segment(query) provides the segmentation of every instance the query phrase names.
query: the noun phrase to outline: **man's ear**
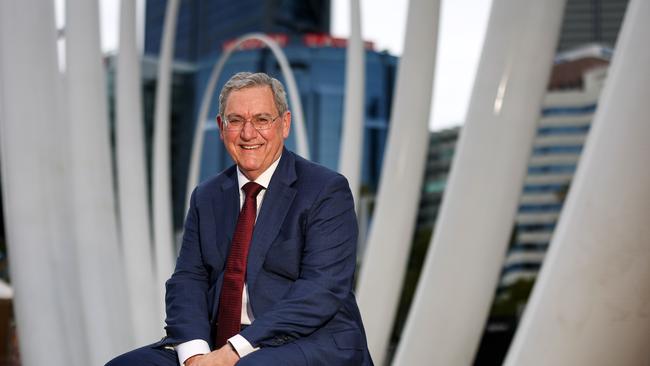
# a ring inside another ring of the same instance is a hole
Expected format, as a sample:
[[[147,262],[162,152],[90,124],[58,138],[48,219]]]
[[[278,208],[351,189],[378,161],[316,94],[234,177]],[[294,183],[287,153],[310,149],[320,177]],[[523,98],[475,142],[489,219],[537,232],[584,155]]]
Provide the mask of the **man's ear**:
[[[285,139],[289,136],[291,123],[291,113],[290,111],[286,111],[282,118],[282,128],[283,138]]]
[[[218,126],[219,130],[219,135],[222,140],[223,140],[223,120],[222,120],[220,115],[217,115],[216,118],[216,122]]]

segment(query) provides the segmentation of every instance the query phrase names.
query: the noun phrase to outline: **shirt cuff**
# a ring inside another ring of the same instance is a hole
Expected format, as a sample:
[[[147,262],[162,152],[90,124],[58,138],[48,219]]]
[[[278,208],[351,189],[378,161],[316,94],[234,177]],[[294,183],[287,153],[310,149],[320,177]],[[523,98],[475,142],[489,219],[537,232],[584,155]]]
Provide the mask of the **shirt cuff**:
[[[210,353],[210,349],[208,343],[204,340],[200,339],[197,339],[179,344],[173,347],[177,354],[180,365],[184,365],[184,362],[189,358],[195,355],[204,354]]]
[[[255,351],[259,350],[259,347],[253,347],[244,337],[238,334],[228,339],[228,341],[232,346],[238,354],[240,358],[241,358]]]

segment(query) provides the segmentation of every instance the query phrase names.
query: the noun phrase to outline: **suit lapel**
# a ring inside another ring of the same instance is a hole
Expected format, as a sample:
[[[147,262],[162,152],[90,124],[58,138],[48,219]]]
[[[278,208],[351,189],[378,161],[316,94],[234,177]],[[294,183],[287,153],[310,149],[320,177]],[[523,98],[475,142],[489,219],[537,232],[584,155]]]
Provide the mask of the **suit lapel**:
[[[221,200],[215,197],[212,204],[217,227],[223,225],[222,237],[217,237],[217,248],[224,261],[224,265],[229,251],[229,247],[231,242],[240,209],[239,210],[240,203],[239,188],[237,180],[236,167],[227,173],[228,177],[221,186]],[[222,246],[218,243],[224,243]]]
[[[257,218],[249,251],[247,269],[247,282],[249,285],[254,283],[264,261],[265,256],[271,244],[278,234],[284,220],[296,194],[296,190],[290,186],[296,181],[295,162],[295,157],[285,149],[276,170],[271,180],[263,201],[262,206]]]

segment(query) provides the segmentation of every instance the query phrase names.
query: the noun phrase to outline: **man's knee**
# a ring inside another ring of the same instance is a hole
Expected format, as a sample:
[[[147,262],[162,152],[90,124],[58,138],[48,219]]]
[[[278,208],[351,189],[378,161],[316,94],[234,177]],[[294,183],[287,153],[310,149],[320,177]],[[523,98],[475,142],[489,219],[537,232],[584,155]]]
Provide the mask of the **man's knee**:
[[[304,356],[299,347],[294,343],[290,343],[283,346],[275,347],[262,348],[242,358],[237,362],[236,366],[262,366],[275,365],[298,366],[306,365],[307,364]]]
[[[146,346],[118,356],[108,362],[105,366],[178,366],[177,354],[172,350],[150,347],[152,346]]]
[[[129,361],[128,352],[127,354],[123,354],[116,357],[106,363],[105,366],[127,366],[133,364]]]

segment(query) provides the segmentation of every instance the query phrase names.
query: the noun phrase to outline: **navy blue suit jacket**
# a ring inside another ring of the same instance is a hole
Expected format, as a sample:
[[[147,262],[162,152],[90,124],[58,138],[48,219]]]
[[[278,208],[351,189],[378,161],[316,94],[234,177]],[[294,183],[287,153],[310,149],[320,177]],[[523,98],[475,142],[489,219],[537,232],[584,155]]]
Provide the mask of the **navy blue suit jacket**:
[[[250,304],[256,320],[240,333],[255,347],[276,347],[293,342],[299,347],[309,365],[372,365],[359,312],[352,289],[356,262],[357,225],[352,195],[346,180],[343,176],[302,158],[285,149],[268,187],[258,215],[249,252],[246,277]],[[200,184],[193,193],[185,225],[182,245],[174,273],[166,285],[167,320],[165,344],[176,344],[195,339],[203,339],[212,344],[224,269],[240,206],[236,166]]]

